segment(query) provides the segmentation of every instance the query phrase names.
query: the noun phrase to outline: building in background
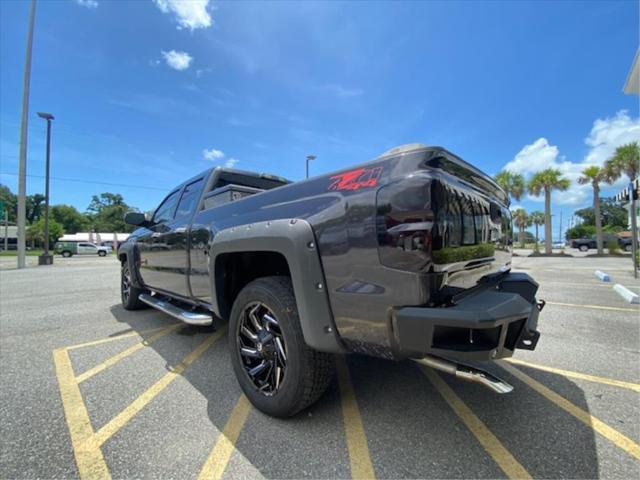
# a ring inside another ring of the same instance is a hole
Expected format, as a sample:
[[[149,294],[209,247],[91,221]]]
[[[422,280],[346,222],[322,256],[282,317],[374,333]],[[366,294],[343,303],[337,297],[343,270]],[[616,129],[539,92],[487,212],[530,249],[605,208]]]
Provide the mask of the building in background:
[[[7,246],[7,250],[17,250],[17,226],[13,225],[10,225],[6,227]],[[0,228],[0,250],[4,250],[5,246],[5,227],[3,224]]]

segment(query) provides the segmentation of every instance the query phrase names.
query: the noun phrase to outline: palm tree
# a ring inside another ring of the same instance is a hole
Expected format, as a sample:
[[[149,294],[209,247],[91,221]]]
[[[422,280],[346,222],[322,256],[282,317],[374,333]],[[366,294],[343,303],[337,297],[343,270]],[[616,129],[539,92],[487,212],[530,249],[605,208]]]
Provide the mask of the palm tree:
[[[640,166],[640,142],[633,142],[621,146],[617,148],[613,156],[606,161],[604,167],[604,176],[607,183],[611,183],[620,178],[625,173],[631,182],[638,177]]]
[[[595,219],[596,235],[597,251],[599,255],[603,255],[603,241],[602,222],[600,206],[600,182],[605,179],[606,172],[602,169],[596,166],[591,166],[584,169],[581,176],[577,180],[579,184],[591,184],[593,191],[593,200]]]
[[[538,244],[539,240],[539,226],[544,224],[544,213],[539,211],[534,211],[528,216],[535,227],[535,244],[534,251],[538,252],[539,250]]]
[[[501,170],[495,177],[496,182],[500,185],[507,194],[518,202],[525,191],[525,181],[523,175],[512,172],[508,170]]]
[[[519,231],[519,240],[521,248],[525,248],[525,228],[531,225],[531,221],[525,210],[521,208],[517,208],[512,214],[513,223],[518,227]]]
[[[563,177],[560,170],[552,168],[548,168],[534,174],[531,178],[528,184],[528,189],[531,194],[535,196],[539,196],[544,192],[545,200],[544,224],[545,226],[545,253],[549,255],[552,253],[552,234],[551,211],[551,194],[552,190],[558,190],[563,191],[568,189],[570,185],[570,181]]]

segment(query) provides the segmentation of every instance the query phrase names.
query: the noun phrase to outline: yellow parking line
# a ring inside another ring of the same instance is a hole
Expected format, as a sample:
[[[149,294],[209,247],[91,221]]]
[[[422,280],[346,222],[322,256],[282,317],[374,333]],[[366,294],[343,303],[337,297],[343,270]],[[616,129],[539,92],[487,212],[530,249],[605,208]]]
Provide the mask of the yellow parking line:
[[[91,341],[83,343],[65,347],[68,350],[70,350],[107,343],[135,336],[139,336],[142,334],[155,332],[166,327],[158,327],[152,329],[137,331],[125,334],[117,335],[112,337],[104,338],[99,340]]]
[[[236,404],[223,430],[219,435],[217,440],[204,465],[198,477],[199,480],[217,480],[221,479],[233,452],[238,438],[246,420],[251,410],[251,404],[243,393]]]
[[[640,384],[628,382],[596,376],[570,371],[533,363],[526,362],[521,360],[510,358],[507,362],[514,364],[532,368],[553,373],[567,377],[599,383],[618,387],[632,390],[640,393]]]
[[[421,366],[422,370],[452,409],[460,419],[473,434],[486,451],[509,478],[514,479],[528,479],[532,478],[528,472],[503,445],[500,441],[436,372],[429,368]]]
[[[634,308],[612,307],[606,306],[592,305],[578,304],[566,303],[550,301],[546,301],[546,304],[551,305],[571,307],[575,307],[591,309],[604,310],[614,311],[633,312],[639,312],[640,309]]]
[[[170,372],[166,374],[159,380],[142,394],[114,418],[96,432],[95,439],[97,445],[101,445],[125,425],[174,380],[191,364],[196,360],[217,340],[223,335],[226,330],[226,326],[211,335],[194,350],[188,355]]]
[[[152,336],[142,341],[111,357],[100,364],[84,372],[76,377],[77,382],[81,383],[104,370],[114,365],[123,359],[130,355],[147,346],[149,346],[162,337],[174,331],[184,324],[178,323],[164,328]]]
[[[72,446],[80,478],[85,479],[110,479],[110,474],[101,451],[93,439],[94,432],[76,380],[68,352],[66,348],[61,348],[53,352],[54,361],[66,420],[70,434]]]
[[[590,428],[603,436],[620,448],[636,458],[640,460],[640,446],[632,440],[582,409],[578,407],[561,396],[535,380],[514,367],[503,361],[498,361],[499,365],[513,375],[553,403],[570,414]]]
[[[350,460],[351,475],[353,479],[371,479],[375,478],[375,474],[369,452],[367,440],[354,391],[352,386],[348,367],[344,356],[336,356],[336,362],[339,385],[341,396],[341,402],[346,441]]]

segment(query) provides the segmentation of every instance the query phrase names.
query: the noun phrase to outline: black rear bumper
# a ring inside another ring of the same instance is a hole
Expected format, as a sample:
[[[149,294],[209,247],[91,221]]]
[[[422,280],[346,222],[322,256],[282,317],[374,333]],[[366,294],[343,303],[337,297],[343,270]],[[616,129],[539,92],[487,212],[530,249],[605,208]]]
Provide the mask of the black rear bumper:
[[[493,281],[485,282],[451,306],[438,308],[418,307],[405,307],[395,310],[392,319],[392,330],[397,356],[401,358],[412,357],[419,357],[430,354],[463,360],[489,360],[512,356],[516,348],[534,350],[540,334],[536,330],[539,313],[545,302],[538,303],[534,297],[539,286],[531,277],[522,273],[509,273]]]

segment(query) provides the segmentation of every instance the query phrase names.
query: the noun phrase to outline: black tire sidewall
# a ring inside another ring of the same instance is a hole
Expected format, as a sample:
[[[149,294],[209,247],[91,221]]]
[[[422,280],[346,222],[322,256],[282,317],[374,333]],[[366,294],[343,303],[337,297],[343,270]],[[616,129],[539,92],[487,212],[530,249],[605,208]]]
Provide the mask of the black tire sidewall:
[[[584,246],[580,246],[579,249],[580,251],[584,252],[588,251],[588,247]]]
[[[284,417],[296,414],[298,401],[301,396],[304,385],[305,367],[307,369],[305,351],[306,347],[300,328],[296,305],[288,305],[287,297],[293,299],[293,292],[290,282],[280,277],[270,277],[252,282],[243,289],[235,300],[230,317],[229,332],[229,346],[233,368],[242,390],[252,403],[260,410],[270,415],[278,417]],[[238,334],[240,326],[240,316],[247,306],[256,301],[263,303],[271,310],[279,324],[285,341],[287,356],[285,375],[278,391],[271,396],[267,396],[256,388],[243,367],[243,363],[239,350]],[[291,295],[277,296],[278,282],[281,288],[287,288],[287,281]]]

